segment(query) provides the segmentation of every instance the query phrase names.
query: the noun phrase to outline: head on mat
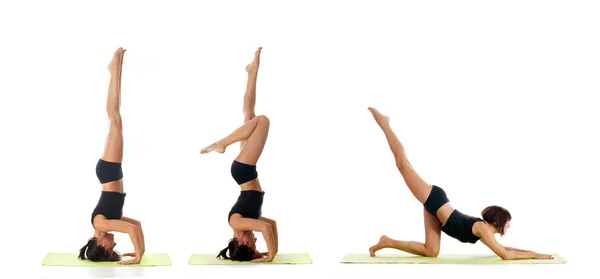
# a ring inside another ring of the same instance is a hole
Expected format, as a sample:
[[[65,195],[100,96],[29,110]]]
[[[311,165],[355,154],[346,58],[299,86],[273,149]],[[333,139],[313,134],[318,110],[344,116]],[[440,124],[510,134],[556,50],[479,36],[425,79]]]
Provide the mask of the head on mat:
[[[500,206],[494,205],[486,207],[481,214],[483,220],[494,227],[500,235],[505,235],[508,228],[510,228],[510,222],[512,218],[510,212],[506,209]]]
[[[99,237],[93,237],[88,240],[87,244],[80,249],[79,258],[83,260],[87,259],[94,262],[111,261],[119,261],[121,257],[120,257],[119,253],[114,250],[116,244],[114,241],[114,234],[107,233]]]
[[[243,123],[227,136],[211,144],[200,150],[200,154],[207,154],[213,152],[223,154],[229,146],[235,143],[240,143],[239,155],[233,161],[230,168],[230,174],[240,188],[238,199],[232,207],[227,216],[227,221],[233,232],[233,236],[229,241],[226,247],[218,253],[217,258],[223,258],[236,261],[272,262],[278,251],[278,238],[276,222],[262,215],[262,207],[265,193],[258,179],[257,164],[265,146],[270,127],[270,119],[264,115],[257,115],[255,110],[256,94],[256,84],[262,47],[258,47],[254,54],[254,58],[251,63],[246,65],[245,70],[249,74],[243,99]],[[262,254],[256,250],[256,238],[253,231],[260,232],[264,237],[268,252]]]
[[[236,261],[250,261],[262,257],[261,253],[257,251],[256,246],[256,241],[257,239],[254,235],[252,231],[245,231],[247,232],[240,233],[230,240],[227,247],[220,251],[217,257],[228,259]]]

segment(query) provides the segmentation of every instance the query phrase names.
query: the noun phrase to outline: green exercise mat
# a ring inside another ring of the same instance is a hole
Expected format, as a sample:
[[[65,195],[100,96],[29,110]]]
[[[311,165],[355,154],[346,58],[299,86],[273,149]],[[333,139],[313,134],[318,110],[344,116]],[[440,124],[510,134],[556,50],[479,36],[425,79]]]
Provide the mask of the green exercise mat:
[[[256,264],[312,264],[312,260],[308,253],[278,253],[272,262],[253,263],[251,262],[241,262],[217,258],[215,254],[192,254],[188,262],[189,265],[233,265]]]
[[[74,253],[48,253],[44,258],[42,262],[42,266],[67,266],[90,267],[114,267],[151,266],[171,266],[171,260],[168,254],[145,254],[139,264],[133,265],[125,265],[117,264],[117,262],[94,262],[87,260],[82,260],[78,259],[78,254]],[[123,257],[123,260],[131,259],[133,257]]]
[[[375,257],[372,257],[368,254],[347,254],[342,258],[341,263],[348,264],[562,264],[566,263],[566,259],[555,253],[551,253],[555,259],[543,260],[539,259],[517,260],[503,260],[496,255],[482,254],[450,254],[440,255],[436,258],[419,256],[408,254],[379,254]]]

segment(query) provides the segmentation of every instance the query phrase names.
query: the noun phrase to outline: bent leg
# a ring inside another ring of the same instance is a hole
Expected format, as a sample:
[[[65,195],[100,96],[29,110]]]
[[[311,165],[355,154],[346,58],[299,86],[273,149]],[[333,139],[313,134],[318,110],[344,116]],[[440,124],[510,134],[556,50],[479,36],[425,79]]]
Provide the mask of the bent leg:
[[[372,257],[376,256],[376,252],[385,248],[390,248],[399,250],[416,255],[428,257],[436,257],[439,255],[441,239],[441,223],[435,216],[424,210],[425,238],[425,243],[414,241],[393,240],[385,235],[382,236],[377,244],[370,247],[369,252]]]
[[[441,243],[441,227],[442,225],[439,219],[424,209],[423,210],[424,216],[425,238],[425,255],[432,257],[437,257],[439,254]]]
[[[123,158],[123,143],[122,122],[120,112],[121,86],[122,64],[125,51],[123,48],[119,48],[114,54],[111,62],[108,67],[111,75],[108,93],[107,104],[106,108],[110,123],[109,132],[106,141],[105,149],[102,158],[105,161],[110,162],[121,163]]]
[[[425,243],[414,241],[409,241],[395,240],[383,235],[377,244],[369,248],[370,254],[373,257],[377,251],[386,248],[390,248],[400,250],[408,253],[428,257],[436,257],[439,255],[441,240],[441,224],[437,217],[428,212],[424,208]]]
[[[238,161],[250,165],[255,165],[260,157],[264,148],[268,135],[270,123],[269,119],[265,115],[260,115],[247,122],[224,138],[202,149],[200,154],[204,154],[212,152],[224,153],[228,146],[234,143],[245,140],[246,144],[236,159]]]
[[[432,185],[425,182],[413,168],[407,158],[404,147],[389,124],[390,118],[382,114],[376,108],[369,107],[368,109],[372,114],[375,120],[385,134],[386,139],[395,159],[396,165],[402,176],[406,184],[415,198],[421,203],[424,204],[428,197],[432,189]]]
[[[257,123],[256,127],[248,138],[247,138],[243,148],[240,153],[236,158],[237,161],[243,163],[250,165],[256,165],[264,149],[268,136],[270,125],[270,121],[265,115],[260,115],[251,120]]]

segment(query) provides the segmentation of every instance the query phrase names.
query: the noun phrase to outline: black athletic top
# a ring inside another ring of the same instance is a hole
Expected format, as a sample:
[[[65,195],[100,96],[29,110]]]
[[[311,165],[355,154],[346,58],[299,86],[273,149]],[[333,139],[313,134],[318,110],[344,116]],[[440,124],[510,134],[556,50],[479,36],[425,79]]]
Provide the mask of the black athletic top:
[[[96,215],[101,214],[107,218],[105,219],[120,219],[123,215],[123,209],[126,193],[102,191],[100,198],[92,214],[91,219],[93,226],[93,220]]]
[[[262,207],[264,195],[264,191],[246,190],[245,191],[241,191],[237,201],[231,209],[228,215],[228,223],[230,218],[233,214],[237,213],[241,214],[244,218],[248,218],[259,219],[262,214]]]
[[[444,233],[464,243],[475,243],[480,239],[472,233],[472,229],[474,224],[479,221],[484,221],[480,218],[474,217],[464,214],[457,210],[454,210],[449,217],[446,223],[441,229]]]

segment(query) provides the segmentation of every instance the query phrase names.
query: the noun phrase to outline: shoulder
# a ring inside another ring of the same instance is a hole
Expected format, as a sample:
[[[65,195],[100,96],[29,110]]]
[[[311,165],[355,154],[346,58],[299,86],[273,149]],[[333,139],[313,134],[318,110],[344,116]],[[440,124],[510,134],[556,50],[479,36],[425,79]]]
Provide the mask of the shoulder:
[[[478,221],[475,221],[472,228],[473,234],[481,238],[484,236],[486,236],[492,234],[491,230],[490,229],[485,222],[486,221],[480,220],[476,220]]]

